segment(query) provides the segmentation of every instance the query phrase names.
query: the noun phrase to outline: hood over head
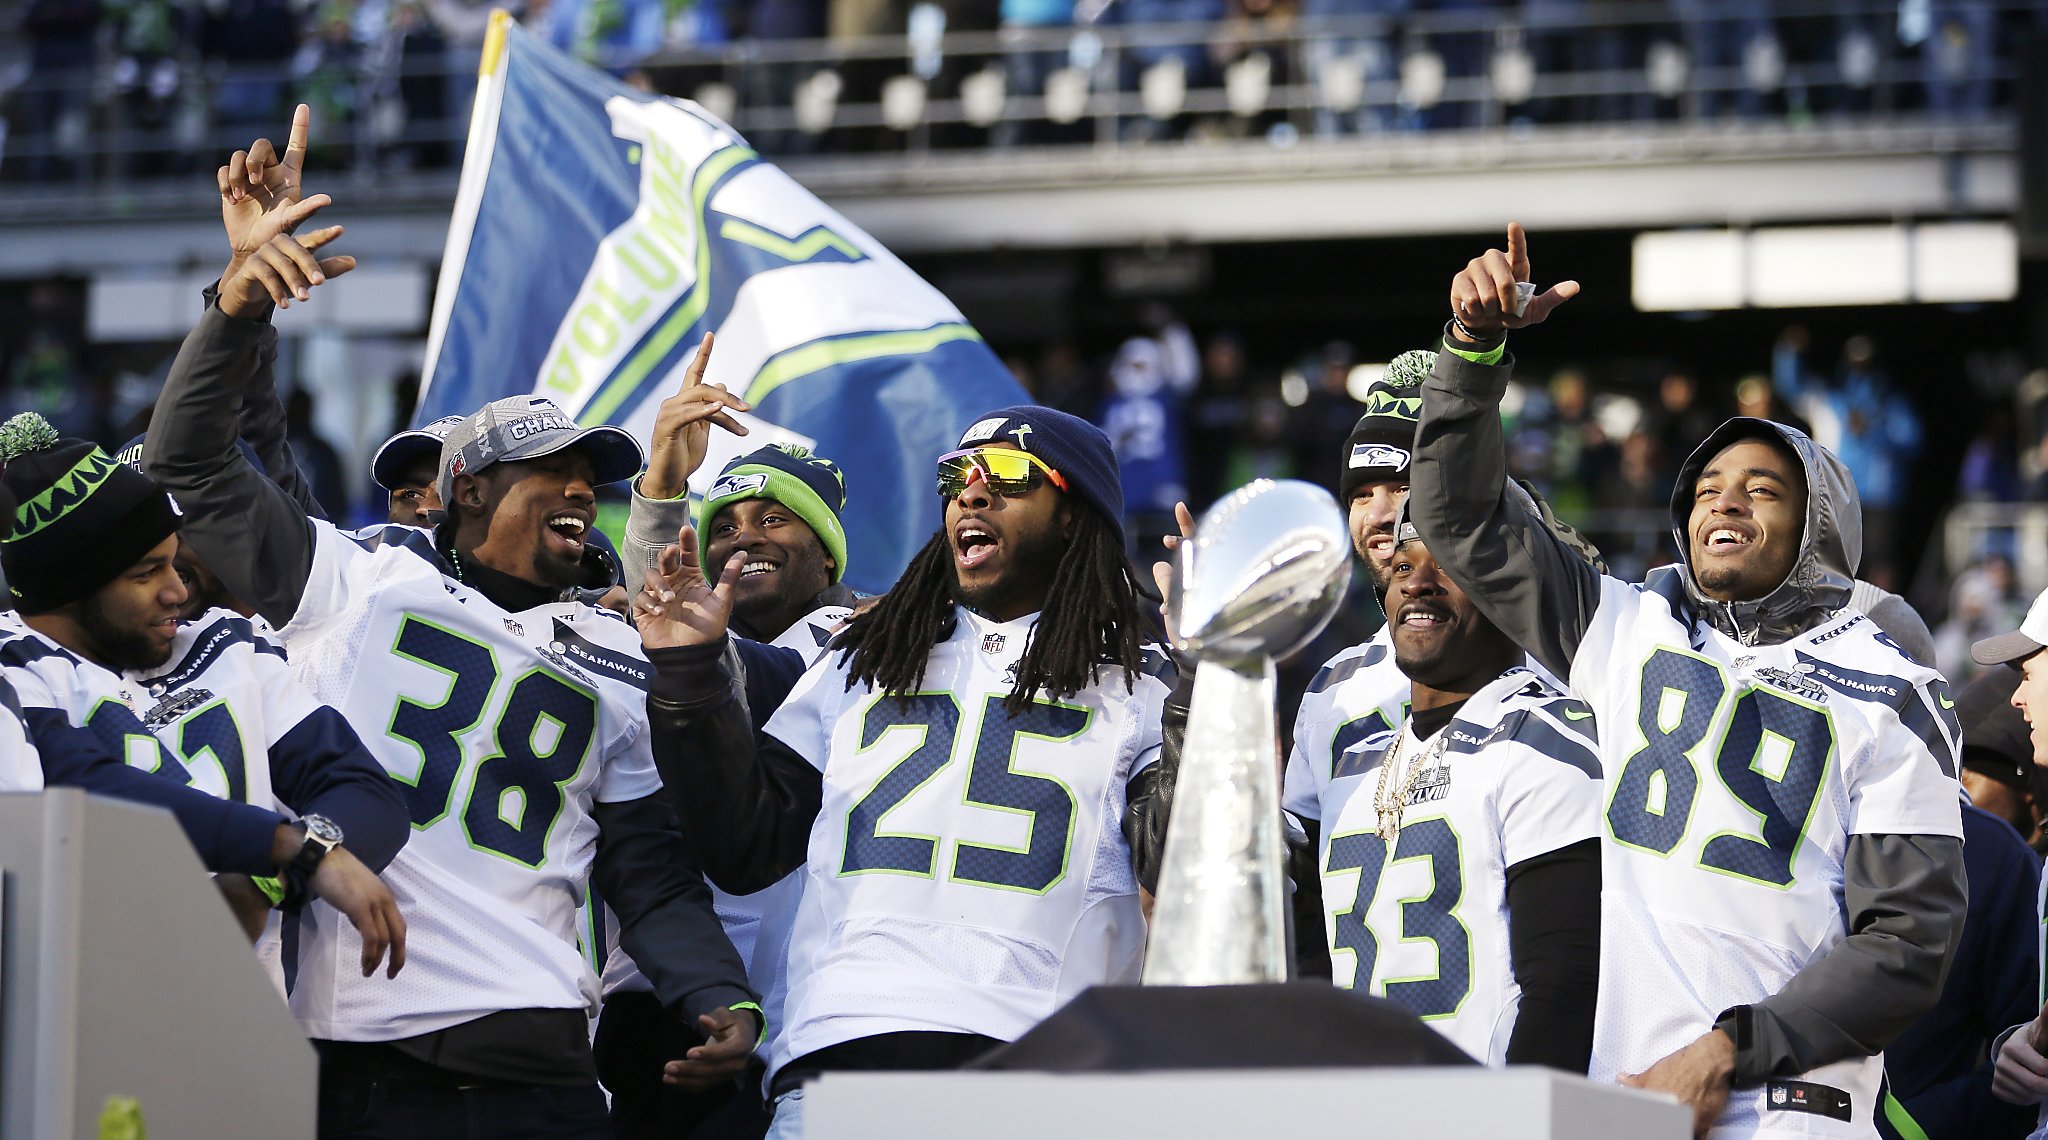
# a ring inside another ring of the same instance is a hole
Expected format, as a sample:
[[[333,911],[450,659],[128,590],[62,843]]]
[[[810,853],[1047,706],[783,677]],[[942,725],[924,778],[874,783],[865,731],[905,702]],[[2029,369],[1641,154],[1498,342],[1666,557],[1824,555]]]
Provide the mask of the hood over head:
[[[1861,501],[1845,465],[1832,453],[1797,429],[1771,421],[1737,416],[1724,422],[1691,453],[1679,470],[1672,492],[1671,509],[1683,589],[1694,607],[1724,633],[1746,644],[1776,644],[1808,630],[1848,604],[1862,553]],[[1701,593],[1690,563],[1691,545],[1689,530],[1694,484],[1709,461],[1730,444],[1751,438],[1781,442],[1800,459],[1808,491],[1799,553],[1788,578],[1760,599],[1729,603],[1718,602]]]

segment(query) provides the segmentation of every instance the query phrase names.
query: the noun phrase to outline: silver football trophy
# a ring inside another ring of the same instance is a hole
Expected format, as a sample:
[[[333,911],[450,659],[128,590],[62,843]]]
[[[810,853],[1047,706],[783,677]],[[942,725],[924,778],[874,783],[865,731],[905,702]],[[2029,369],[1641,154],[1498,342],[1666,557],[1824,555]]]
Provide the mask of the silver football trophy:
[[[1344,514],[1329,492],[1306,482],[1258,480],[1227,495],[1202,515],[1192,538],[1182,542],[1168,604],[1176,648],[1198,662],[1143,979],[1146,985],[1228,985],[1286,981],[1289,974],[1285,918],[1287,883],[1284,870],[1274,660],[1300,650],[1332,620],[1346,592],[1352,552]]]

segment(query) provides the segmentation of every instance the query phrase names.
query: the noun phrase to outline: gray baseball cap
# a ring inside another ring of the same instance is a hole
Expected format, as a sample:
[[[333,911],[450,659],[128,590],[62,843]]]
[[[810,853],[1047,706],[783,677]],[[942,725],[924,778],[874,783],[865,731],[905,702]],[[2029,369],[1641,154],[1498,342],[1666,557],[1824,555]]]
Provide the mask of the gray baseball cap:
[[[457,475],[476,473],[497,462],[535,459],[575,446],[582,446],[593,464],[595,484],[602,485],[629,479],[639,473],[643,462],[643,450],[631,434],[614,425],[581,426],[550,399],[525,394],[493,401],[454,426],[441,444],[441,466],[438,491],[444,502],[452,502],[452,482]]]
[[[399,432],[380,445],[373,458],[372,471],[374,482],[387,491],[398,489],[407,471],[424,460],[433,462],[438,470],[443,442],[454,429],[467,418],[458,414],[442,417],[421,427]]]
[[[2048,591],[2044,591],[2033,603],[2018,629],[1975,642],[1971,648],[1971,654],[1976,663],[1987,666],[2005,664],[2017,667],[2028,657],[2048,646]]]

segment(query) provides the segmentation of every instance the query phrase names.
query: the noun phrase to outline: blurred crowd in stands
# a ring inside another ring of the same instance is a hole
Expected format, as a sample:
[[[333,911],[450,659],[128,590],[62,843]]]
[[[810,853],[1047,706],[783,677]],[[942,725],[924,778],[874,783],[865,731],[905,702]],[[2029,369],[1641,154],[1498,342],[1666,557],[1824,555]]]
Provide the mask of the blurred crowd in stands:
[[[1800,426],[1833,450],[1848,465],[1864,501],[1864,578],[1911,595],[1937,632],[1941,667],[1960,685],[1982,670],[1968,658],[1971,641],[2014,626],[2034,592],[2019,581],[2014,560],[2024,533],[2012,511],[1965,542],[1964,563],[1943,577],[1943,519],[1902,517],[1929,421],[1888,372],[1877,338],[1861,334],[1817,345],[1803,327],[1791,326],[1757,351],[1754,371],[1735,377],[1605,375],[1574,369],[1518,377],[1503,404],[1512,472],[1540,488],[1561,514],[1591,535],[1618,575],[1633,581],[1670,559],[1669,489],[1689,447],[1730,414],[1754,415]],[[1120,345],[1105,365],[1093,365],[1067,344],[1010,364],[1041,401],[1096,419],[1117,446],[1136,542],[1145,548],[1171,525],[1170,507],[1183,497],[1199,511],[1225,490],[1257,477],[1308,479],[1336,491],[1337,455],[1362,406],[1357,398],[1384,369],[1339,340],[1281,361],[1253,361],[1236,335],[1224,330],[1199,339],[1161,305],[1142,312],[1143,332]],[[2048,516],[2048,372],[2036,372],[1979,422],[1951,497],[1954,503],[2040,504]],[[1324,638],[1334,645],[1355,643],[1378,621],[1363,592],[1342,618],[1367,629],[1335,629]],[[1312,646],[1303,659],[1322,661]]]
[[[1124,136],[1263,135],[1277,142],[1314,134],[1550,123],[1819,116],[1874,111],[1973,119],[2006,102],[2018,42],[2048,22],[2048,0],[1817,0],[1799,5],[1750,0],[778,0],[503,0],[525,25],[562,49],[654,88],[722,103],[721,114],[768,106],[800,129],[762,127],[754,141],[770,152],[888,145],[889,132],[842,132],[820,145],[834,103],[887,103],[885,83],[905,73],[922,80],[915,109],[953,98],[969,109],[942,141],[956,146],[1090,138],[1082,117],[1092,91],[1142,92],[1144,112],[1119,118]],[[123,178],[168,172],[219,134],[238,139],[276,122],[298,100],[313,104],[332,166],[371,150],[379,164],[441,166],[454,161],[493,0],[26,0],[7,33],[16,54],[0,61],[7,178],[79,178],[87,140],[124,139],[107,160]],[[1212,114],[1181,114],[1187,91],[1223,91]]]

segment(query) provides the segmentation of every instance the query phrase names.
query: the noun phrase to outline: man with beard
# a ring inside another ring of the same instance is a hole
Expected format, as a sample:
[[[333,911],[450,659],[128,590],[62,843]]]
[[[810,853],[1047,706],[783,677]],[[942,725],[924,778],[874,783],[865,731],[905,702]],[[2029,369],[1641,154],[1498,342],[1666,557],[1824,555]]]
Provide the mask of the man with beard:
[[[277,626],[301,679],[355,723],[387,726],[367,744],[405,789],[414,835],[386,874],[410,919],[416,966],[375,993],[346,977],[300,974],[292,997],[322,1056],[321,1134],[328,1136],[609,1137],[611,1128],[591,1057],[587,1013],[598,983],[578,953],[572,914],[593,879],[624,922],[622,938],[668,1008],[690,1015],[711,1039],[681,1059],[689,1078],[718,1082],[740,1071],[762,1028],[761,1017],[660,789],[648,750],[645,659],[625,622],[577,598],[598,485],[631,477],[640,467],[640,447],[619,428],[583,429],[551,402],[530,396],[495,401],[470,416],[446,438],[437,486],[449,518],[431,531],[396,525],[352,535],[310,518],[243,459],[230,436],[274,302],[302,298],[353,263],[316,255],[339,231],[275,235],[230,278],[181,351],[152,421],[150,467],[187,508],[187,537],[229,588]],[[277,209],[300,221],[319,207],[310,199]]]
[[[763,888],[801,867],[805,890],[791,944],[786,1033],[770,1064],[777,1138],[801,1136],[802,1082],[825,1071],[952,1068],[1024,1032],[1086,986],[1135,981],[1145,936],[1129,849],[1118,830],[1129,779],[1156,756],[1165,683],[1151,675],[1140,596],[1124,549],[1122,496],[1108,439],[1083,420],[1038,406],[991,411],[937,465],[945,522],[880,602],[853,619],[757,735],[722,663],[732,596],[748,557],[736,551],[712,586],[701,573],[692,532],[684,531],[635,605],[657,675],[648,699],[662,774],[713,880],[736,894]]]
[[[1315,842],[1335,984],[1384,997],[1409,1009],[1474,1057],[1491,1065],[1536,1063],[1583,1074],[1591,1051],[1599,952],[1599,781],[1592,714],[1524,666],[1522,651],[1479,612],[1403,520],[1398,529],[1383,606],[1390,617],[1392,658],[1410,682],[1404,722],[1359,740],[1290,791],[1294,814],[1322,834]]]
[[[1514,362],[1505,352],[1505,330],[1537,324],[1579,290],[1572,281],[1535,296],[1524,232],[1510,225],[1507,250],[1488,250],[1454,278],[1444,351],[1425,385],[1409,508],[1433,554],[1495,624],[1570,685],[1601,722],[1600,760],[1607,782],[1600,999],[1591,1075],[1672,1093],[1691,1107],[1699,1134],[1868,1136],[1883,1113],[1881,1049],[1935,1003],[1966,910],[1956,773],[1957,731],[1945,684],[1849,604],[1861,539],[1856,491],[1839,459],[1797,431],[1762,419],[1733,418],[1710,435],[1683,465],[1672,494],[1672,525],[1682,560],[1635,586],[1598,574],[1502,487],[1506,462],[1498,407]]]
[[[0,632],[0,667],[46,760],[95,743],[99,761],[132,765],[163,793],[142,798],[89,780],[83,786],[174,808],[213,869],[263,874],[283,866],[292,907],[313,892],[346,915],[362,934],[359,954],[366,977],[390,950],[390,973],[404,961],[404,925],[391,894],[376,876],[406,839],[402,801],[347,724],[291,680],[278,651],[233,614],[217,611],[195,626],[180,623],[178,613],[187,593],[171,564],[178,543],[176,507],[160,487],[83,440],[66,440],[34,413],[22,413],[0,428],[0,479],[14,503],[0,554],[16,609]],[[305,814],[286,825],[268,807],[279,801]],[[201,793],[214,798],[210,813],[178,802]]]

